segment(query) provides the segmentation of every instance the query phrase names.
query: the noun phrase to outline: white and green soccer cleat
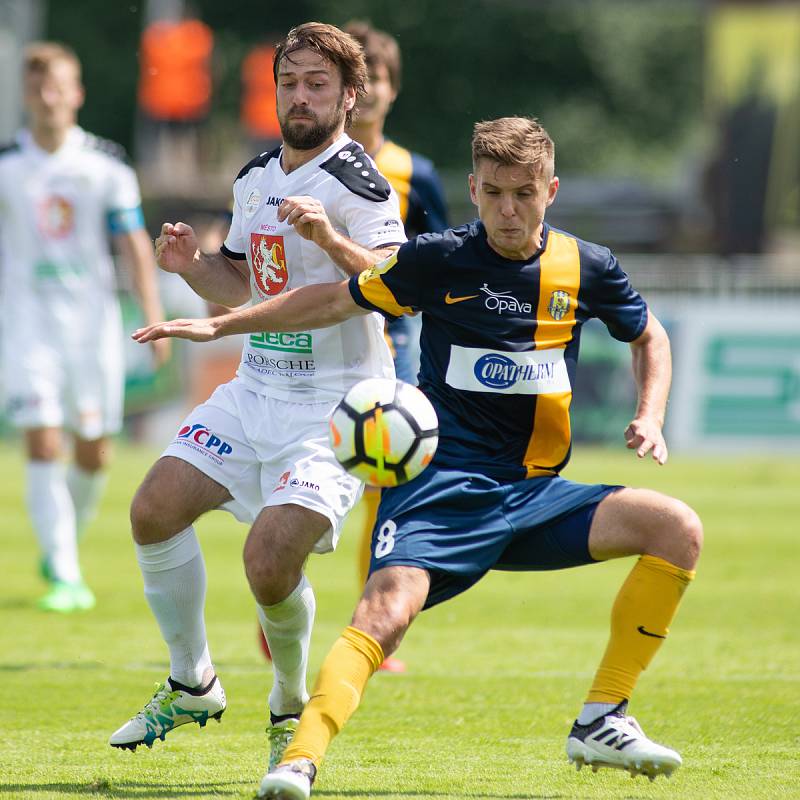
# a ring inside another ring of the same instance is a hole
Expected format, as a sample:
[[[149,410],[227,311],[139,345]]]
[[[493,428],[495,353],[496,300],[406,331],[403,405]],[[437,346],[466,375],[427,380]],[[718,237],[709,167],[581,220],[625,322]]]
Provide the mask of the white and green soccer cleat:
[[[95,607],[96,601],[93,593],[83,581],[73,582],[60,581],[56,580],[52,584],[48,592],[37,601],[37,605],[41,610],[60,613],[68,613],[89,610]]]
[[[266,730],[269,741],[269,748],[270,748],[268,769],[270,772],[276,768],[283,758],[284,753],[292,738],[300,721],[297,717],[288,717],[275,719],[273,716],[273,720]]]
[[[260,800],[264,799],[275,800],[308,800],[316,774],[316,766],[308,759],[298,759],[270,770],[263,778],[256,796]]]
[[[683,763],[680,755],[675,751],[650,740],[634,718],[626,715],[627,701],[623,701],[611,712],[586,725],[579,725],[576,721],[568,737],[566,748],[568,759],[579,770],[585,765],[591,766],[594,772],[603,767],[627,770],[634,779],[638,774],[646,775],[652,782],[659,774],[668,777]]]
[[[226,707],[225,693],[216,675],[207,686],[201,689],[191,689],[170,678],[163,684],[158,685],[152,698],[142,710],[112,734],[109,740],[110,745],[117,748],[135,750],[138,745],[143,744],[151,748],[156,739],[164,740],[168,732],[181,725],[194,722],[204,727],[210,718],[220,721]]]

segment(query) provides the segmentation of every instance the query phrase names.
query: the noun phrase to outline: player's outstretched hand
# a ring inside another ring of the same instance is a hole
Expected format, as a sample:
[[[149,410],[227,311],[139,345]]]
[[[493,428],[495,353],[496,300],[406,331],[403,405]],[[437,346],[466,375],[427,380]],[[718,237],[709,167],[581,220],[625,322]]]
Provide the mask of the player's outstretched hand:
[[[154,324],[137,329],[132,335],[133,339],[140,343],[144,343],[166,338],[179,338],[199,342],[209,341],[217,338],[217,326],[213,317],[205,319],[178,319]]]
[[[293,196],[285,198],[278,208],[277,215],[278,220],[293,225],[298,234],[325,249],[337,235],[321,202],[315,198],[308,196]]]
[[[627,449],[635,449],[638,457],[643,459],[650,451],[654,460],[661,465],[665,464],[668,458],[668,452],[661,426],[657,421],[646,418],[636,418],[629,424],[624,433]]]
[[[182,222],[175,223],[164,223],[159,236],[155,241],[155,254],[158,265],[166,271],[176,273],[185,272],[191,265],[198,249],[198,240],[192,227]]]

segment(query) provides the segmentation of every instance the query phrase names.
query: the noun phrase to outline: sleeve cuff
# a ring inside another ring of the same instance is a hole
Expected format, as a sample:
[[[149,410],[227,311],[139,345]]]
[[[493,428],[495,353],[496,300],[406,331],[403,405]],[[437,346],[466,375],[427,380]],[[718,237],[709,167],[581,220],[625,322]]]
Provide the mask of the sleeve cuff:
[[[243,261],[246,260],[246,253],[238,253],[233,251],[226,247],[224,243],[220,246],[220,252],[226,257],[233,260]]]

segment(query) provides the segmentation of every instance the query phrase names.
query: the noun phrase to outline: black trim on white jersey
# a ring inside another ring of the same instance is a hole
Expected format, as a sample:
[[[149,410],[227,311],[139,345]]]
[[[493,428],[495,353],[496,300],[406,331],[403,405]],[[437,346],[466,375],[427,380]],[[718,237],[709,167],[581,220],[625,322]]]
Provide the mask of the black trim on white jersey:
[[[86,132],[81,146],[87,149],[101,152],[127,165],[131,165],[127,152],[123,146],[111,140]]]
[[[0,156],[6,155],[15,152],[19,151],[21,147],[19,143],[15,141],[7,143],[0,145]]]
[[[278,158],[282,147],[276,147],[273,151],[261,153],[246,164],[238,174],[236,180],[243,178],[251,170],[258,167],[265,167],[272,158]]]
[[[391,193],[391,186],[374,165],[361,146],[351,141],[342,147],[344,148],[319,166],[338,180],[353,193],[365,199],[375,202],[382,202],[387,200]]]
[[[232,251],[223,244],[222,244],[220,248],[220,252],[226,257],[232,260],[242,261],[246,260],[246,253],[239,253]]]

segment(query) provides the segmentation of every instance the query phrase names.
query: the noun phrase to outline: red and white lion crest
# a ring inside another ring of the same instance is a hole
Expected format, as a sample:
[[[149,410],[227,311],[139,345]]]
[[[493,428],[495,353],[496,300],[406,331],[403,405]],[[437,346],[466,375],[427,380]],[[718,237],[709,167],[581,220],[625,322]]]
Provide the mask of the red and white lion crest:
[[[260,292],[266,296],[276,295],[282,291],[288,282],[288,272],[286,264],[283,236],[273,236],[256,233],[251,233],[251,258],[255,282]]]

